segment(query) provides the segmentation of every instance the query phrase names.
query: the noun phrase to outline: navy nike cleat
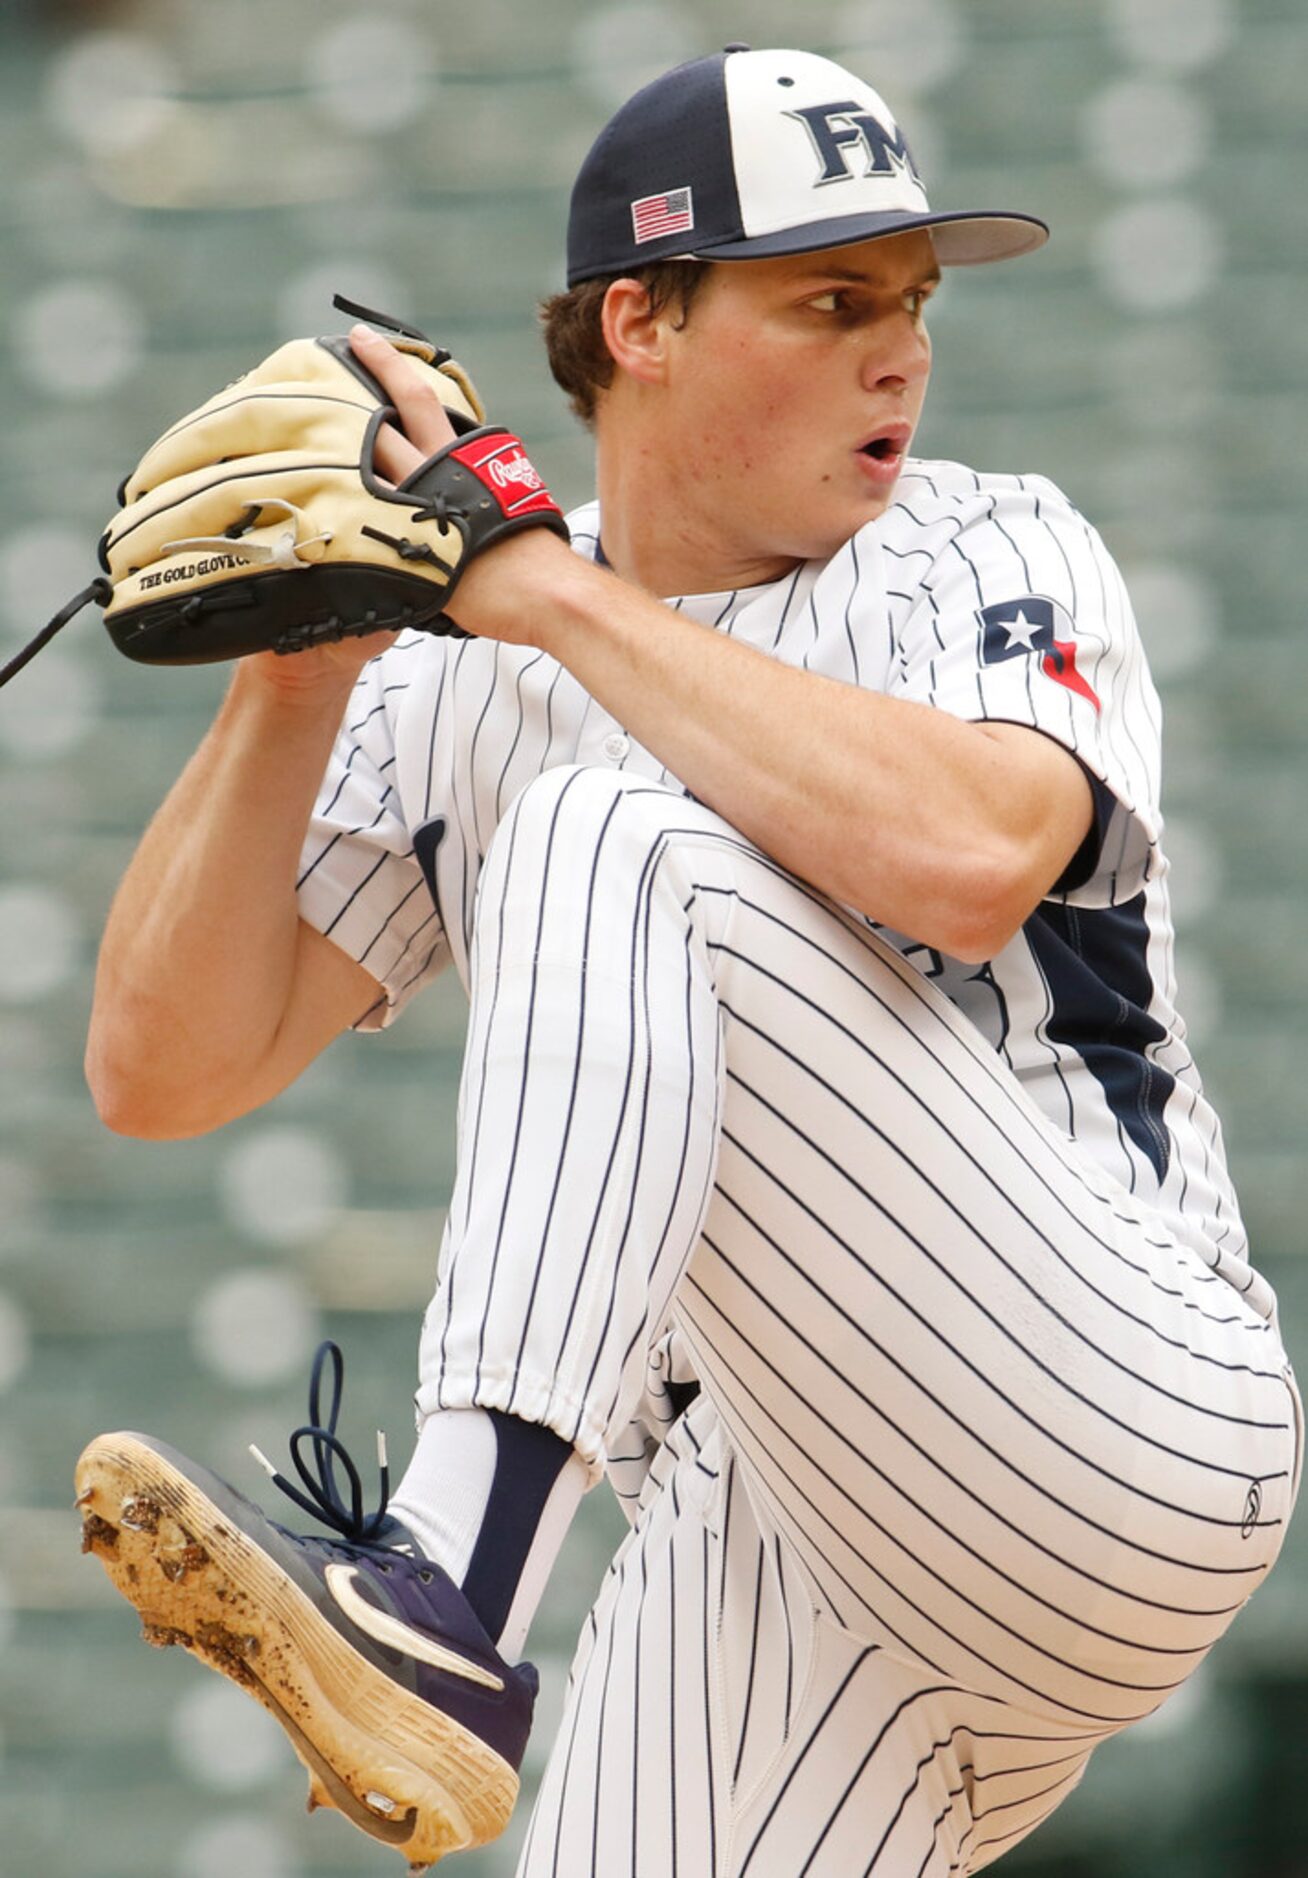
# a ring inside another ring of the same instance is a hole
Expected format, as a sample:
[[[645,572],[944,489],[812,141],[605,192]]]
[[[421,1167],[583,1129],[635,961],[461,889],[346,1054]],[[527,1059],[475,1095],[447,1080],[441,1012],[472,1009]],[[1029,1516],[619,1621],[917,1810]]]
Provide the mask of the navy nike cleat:
[[[341,1536],[298,1536],[272,1521],[238,1491],[159,1441],[129,1432],[101,1435],[86,1448],[75,1472],[85,1551],[92,1551],[142,1619],[144,1637],[161,1646],[180,1644],[258,1699],[281,1723],[310,1776],[309,1806],[333,1806],[369,1835],[402,1853],[417,1872],[454,1851],[486,1842],[502,1832],[514,1807],[538,1680],[531,1664],[505,1665],[459,1589],[385,1510],[386,1472],[378,1512],[364,1518],[358,1472],[335,1434],[343,1367],[338,1347],[324,1343],[314,1363],[310,1424],[291,1437],[293,1459],[312,1500],[273,1472],[281,1490]],[[334,1363],[334,1397],[327,1427],[319,1424],[317,1393],[326,1356]],[[348,1508],[335,1486],[334,1462],[346,1469],[352,1490]],[[302,1440],[311,1442],[319,1474],[311,1476],[299,1452]]]

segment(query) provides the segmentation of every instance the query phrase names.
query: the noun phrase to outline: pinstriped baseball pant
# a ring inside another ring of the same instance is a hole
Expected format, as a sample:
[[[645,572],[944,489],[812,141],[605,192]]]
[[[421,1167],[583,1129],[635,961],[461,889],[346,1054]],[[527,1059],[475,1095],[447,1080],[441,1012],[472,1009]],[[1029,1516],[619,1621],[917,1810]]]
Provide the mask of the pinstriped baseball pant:
[[[493,837],[479,886],[456,1180],[439,1287],[423,1329],[419,1407],[487,1405],[548,1423],[593,1461],[627,1454],[648,1419],[670,1343],[687,1355],[702,1392],[654,1452],[626,1538],[585,1630],[518,1878],[933,1877],[980,1870],[1039,1823],[1076,1782],[1096,1741],[1155,1708],[1197,1664],[1274,1562],[1298,1483],[1298,1403],[1276,1332],[1140,1205],[1079,1157],[956,1010],[886,945],[773,864],[703,806],[650,783],[592,768],[551,770],[520,794]]]

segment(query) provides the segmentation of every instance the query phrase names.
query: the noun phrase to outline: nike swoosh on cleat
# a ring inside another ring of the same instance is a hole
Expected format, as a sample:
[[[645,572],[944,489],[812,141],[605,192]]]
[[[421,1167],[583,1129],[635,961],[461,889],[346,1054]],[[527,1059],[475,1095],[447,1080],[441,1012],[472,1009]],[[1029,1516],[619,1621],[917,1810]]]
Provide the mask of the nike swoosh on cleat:
[[[329,1592],[345,1616],[375,1641],[427,1665],[498,1692],[504,1689],[504,1682],[494,1674],[370,1603],[355,1589],[356,1567],[333,1563],[326,1566],[324,1576]]]

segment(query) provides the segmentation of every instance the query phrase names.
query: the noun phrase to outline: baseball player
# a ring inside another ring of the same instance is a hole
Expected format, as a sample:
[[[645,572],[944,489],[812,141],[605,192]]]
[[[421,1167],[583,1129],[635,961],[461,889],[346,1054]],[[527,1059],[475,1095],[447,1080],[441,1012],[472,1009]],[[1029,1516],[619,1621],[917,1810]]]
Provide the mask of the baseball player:
[[[944,268],[1021,255],[1047,232],[1021,214],[932,211],[888,104],[860,78],[804,51],[731,48],[660,77],[615,114],[581,169],[572,200],[567,289],[545,308],[551,366],[596,436],[598,499],[571,518],[572,546],[533,529],[473,561],[450,608],[466,638],[417,634],[240,662],[217,721],[145,836],[105,936],[88,1063],[108,1123],[145,1136],[201,1132],[274,1097],[342,1028],[381,1029],[449,962],[470,991],[455,1191],[420,1355],[417,1449],[396,1491],[370,1512],[336,1432],[342,1359],[325,1345],[287,1489],[318,1527],[291,1533],[199,1466],[144,1435],[101,1436],[78,1471],[87,1539],[158,1641],[182,1641],[279,1716],[324,1801],[420,1866],[498,1831],[511,1808],[535,1685],[518,1653],[582,1493],[606,1474],[632,1522],[580,1640],[563,1717],[522,1854],[519,1878],[937,1878],[982,1870],[1034,1829],[1078,1781],[1097,1742],[1157,1708],[1190,1674],[1274,1564],[1298,1488],[1301,1413],[1268,1286],[1251,1266],[1220,1137],[1178,1018],[1158,803],[1159,712],[1125,589],[1099,537],[1049,481],[912,456],[930,365],[927,306]],[[449,415],[400,352],[364,325],[352,345],[393,401],[376,465],[396,485],[452,441]]]

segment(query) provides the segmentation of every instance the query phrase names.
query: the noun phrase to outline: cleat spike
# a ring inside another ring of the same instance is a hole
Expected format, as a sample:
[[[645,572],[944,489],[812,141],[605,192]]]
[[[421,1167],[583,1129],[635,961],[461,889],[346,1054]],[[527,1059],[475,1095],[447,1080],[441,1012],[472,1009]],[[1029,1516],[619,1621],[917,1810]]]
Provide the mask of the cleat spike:
[[[94,1512],[87,1512],[82,1520],[81,1549],[84,1554],[97,1549],[111,1553],[118,1544],[119,1534],[118,1530]]]
[[[312,1773],[309,1777],[306,1811],[311,1813],[320,1808],[331,1808],[333,1804],[325,1785]]]
[[[73,1505],[75,1509],[81,1508],[90,1504],[94,1496],[94,1491],[91,1487],[87,1487],[75,1498]]]
[[[120,1508],[120,1523],[129,1530],[143,1532],[153,1536],[157,1532],[162,1509],[158,1502],[145,1495],[136,1495],[123,1499]]]

